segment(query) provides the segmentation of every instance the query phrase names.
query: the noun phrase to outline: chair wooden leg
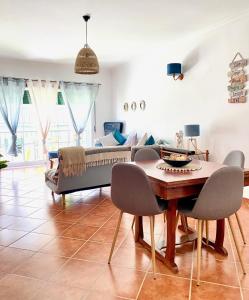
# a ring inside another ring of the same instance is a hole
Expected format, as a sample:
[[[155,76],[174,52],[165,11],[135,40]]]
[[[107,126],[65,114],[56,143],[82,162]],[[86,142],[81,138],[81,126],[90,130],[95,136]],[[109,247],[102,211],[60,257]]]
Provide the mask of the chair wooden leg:
[[[202,226],[203,222],[202,220],[198,220],[198,232],[197,249],[197,286],[201,285],[200,284],[200,277],[201,261],[201,254],[202,238]]]
[[[133,230],[135,222],[136,218],[135,215],[132,222],[132,225],[131,227]]]
[[[232,235],[234,242],[237,252],[237,254],[238,254],[242,269],[244,274],[246,274],[245,266],[244,265],[240,252],[238,245],[237,239],[235,234],[234,229],[232,224],[231,219],[232,218],[228,217],[228,221],[229,225]]]
[[[150,226],[151,242],[152,258],[153,274],[154,279],[156,279],[156,267],[155,250],[155,246],[154,229],[155,218],[154,216],[150,216]]]
[[[165,224],[167,220],[167,212],[165,210],[163,214],[164,222]]]
[[[239,228],[242,238],[244,244],[246,244],[245,236],[243,231],[241,223],[237,212],[235,214]]]
[[[177,213],[176,220],[176,230],[177,228],[180,216],[179,210]]]
[[[61,197],[62,201],[63,207],[65,204],[65,194],[62,194],[62,199]]]
[[[208,246],[209,240],[209,223],[207,219],[205,222],[206,236],[206,243]]]
[[[187,216],[186,218],[183,214],[181,217],[181,220],[184,231],[188,237],[189,230],[188,232]]]
[[[120,211],[120,212],[117,225],[116,227],[114,236],[112,244],[110,253],[108,261],[108,264],[110,264],[112,256],[116,241],[120,226],[123,213],[123,211]]]
[[[55,201],[54,192],[52,191],[51,192],[52,197],[54,203]]]

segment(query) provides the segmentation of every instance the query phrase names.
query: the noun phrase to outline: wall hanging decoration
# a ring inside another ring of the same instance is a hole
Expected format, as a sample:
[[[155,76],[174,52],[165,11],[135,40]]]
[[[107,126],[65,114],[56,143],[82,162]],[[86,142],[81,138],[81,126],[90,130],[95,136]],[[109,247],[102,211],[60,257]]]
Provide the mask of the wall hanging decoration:
[[[137,105],[135,101],[134,100],[131,104],[131,107],[132,111],[136,111]]]
[[[123,106],[124,111],[127,112],[129,108],[129,106],[127,102],[125,102]]]
[[[248,80],[246,73],[244,69],[246,67],[248,63],[247,59],[244,59],[242,55],[238,52],[237,52],[231,63],[230,62],[229,66],[231,70],[228,73],[228,77],[230,77],[229,81],[230,85],[228,86],[229,96],[230,96],[228,100],[229,103],[244,103],[246,102],[246,98],[247,90],[245,89],[247,80]]]
[[[86,26],[86,41],[84,46],[79,52],[76,59],[75,64],[75,68],[74,66],[75,73],[88,75],[95,74],[99,73],[99,65],[97,57],[93,50],[89,47],[87,39],[87,23],[90,19],[90,15],[84,15],[83,18],[85,22]]]
[[[141,110],[145,110],[146,106],[146,102],[143,100],[141,100],[139,105]]]

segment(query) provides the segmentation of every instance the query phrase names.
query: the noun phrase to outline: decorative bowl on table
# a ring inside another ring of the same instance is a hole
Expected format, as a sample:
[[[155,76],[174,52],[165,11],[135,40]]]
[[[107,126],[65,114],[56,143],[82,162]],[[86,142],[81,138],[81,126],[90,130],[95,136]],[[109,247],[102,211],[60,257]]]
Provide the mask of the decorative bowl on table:
[[[186,155],[182,154],[172,154],[169,156],[165,156],[162,158],[165,162],[173,167],[180,167],[178,168],[185,166],[191,162],[192,160],[191,158]]]

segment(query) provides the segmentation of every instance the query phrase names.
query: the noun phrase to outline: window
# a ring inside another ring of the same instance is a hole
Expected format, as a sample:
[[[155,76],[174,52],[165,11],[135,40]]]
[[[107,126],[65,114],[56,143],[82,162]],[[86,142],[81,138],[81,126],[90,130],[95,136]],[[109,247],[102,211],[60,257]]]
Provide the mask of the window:
[[[0,152],[11,162],[29,162],[43,160],[43,150],[38,122],[34,107],[31,101],[30,95],[28,90],[25,90],[22,103],[17,134],[18,157],[14,157],[7,155],[7,153],[11,143],[11,137],[8,129],[5,124],[1,115],[0,116]],[[58,92],[56,111],[54,114],[54,118],[52,121],[49,133],[47,139],[47,147],[49,151],[56,150],[61,147],[71,146],[76,144],[76,137],[68,111],[63,99],[61,92]],[[85,147],[90,147],[92,144],[92,138],[93,120],[91,115],[90,117],[87,126],[81,138],[81,145]]]

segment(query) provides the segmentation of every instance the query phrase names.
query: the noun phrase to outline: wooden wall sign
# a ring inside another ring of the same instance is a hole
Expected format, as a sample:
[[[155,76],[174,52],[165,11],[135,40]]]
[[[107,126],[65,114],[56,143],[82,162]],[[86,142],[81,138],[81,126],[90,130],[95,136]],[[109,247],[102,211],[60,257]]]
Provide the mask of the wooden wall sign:
[[[228,100],[229,103],[245,103],[246,101],[246,96],[247,92],[245,88],[248,78],[246,74],[245,73],[244,67],[246,67],[248,63],[247,59],[244,59],[238,51],[229,66],[231,69],[228,73],[228,77],[230,77],[228,89],[230,98]],[[235,59],[240,58],[237,60]]]
[[[240,76],[235,75],[234,77],[233,75],[230,81],[230,83],[245,83],[247,80],[247,75],[238,75]]]
[[[228,99],[229,103],[245,103],[246,101],[246,97],[245,96],[242,96],[238,97],[233,97]]]
[[[230,92],[230,97],[235,97],[246,96],[247,92],[245,89],[242,90]]]

